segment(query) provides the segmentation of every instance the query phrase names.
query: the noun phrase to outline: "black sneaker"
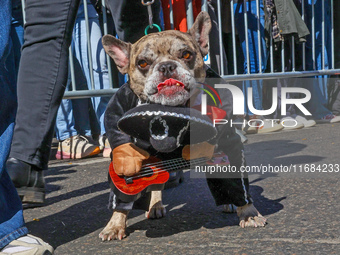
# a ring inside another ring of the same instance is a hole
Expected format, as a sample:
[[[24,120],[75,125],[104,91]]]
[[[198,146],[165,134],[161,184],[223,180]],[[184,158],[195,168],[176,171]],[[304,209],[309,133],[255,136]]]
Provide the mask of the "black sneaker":
[[[7,170],[10,177],[15,186],[23,204],[27,203],[26,206],[31,205],[31,204],[36,205],[43,204],[45,201],[45,183],[43,173],[43,171],[35,166],[24,162],[14,158],[9,158],[6,163]]]

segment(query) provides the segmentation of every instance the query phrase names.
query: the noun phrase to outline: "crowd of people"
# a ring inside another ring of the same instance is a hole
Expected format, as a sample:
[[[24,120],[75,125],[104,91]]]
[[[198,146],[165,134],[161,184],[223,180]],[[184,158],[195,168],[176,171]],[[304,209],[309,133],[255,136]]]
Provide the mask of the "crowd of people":
[[[57,159],[89,157],[103,152],[103,157],[110,157],[111,150],[106,138],[103,117],[109,97],[94,97],[90,99],[62,99],[65,90],[70,90],[72,83],[78,89],[87,89],[94,85],[95,90],[109,88],[108,66],[101,41],[102,33],[102,15],[100,1],[86,0],[89,18],[89,31],[87,31],[84,13],[84,4],[77,0],[52,0],[47,3],[36,0],[26,0],[25,30],[23,24],[21,0],[0,0],[0,89],[0,125],[0,203],[0,252],[7,254],[14,254],[25,251],[29,254],[37,249],[43,254],[53,254],[53,248],[36,237],[29,235],[23,219],[22,204],[43,204],[45,200],[45,186],[43,172],[48,166],[53,136],[59,141],[58,151],[55,155]],[[220,57],[218,37],[217,4],[216,0],[210,0],[208,4],[208,11],[213,21],[213,25],[210,37],[210,65],[216,72],[233,75],[235,74],[267,72],[272,71],[267,63],[272,56],[274,60],[274,71],[292,70],[292,48],[295,48],[295,70],[321,70],[340,67],[340,53],[338,48],[335,49],[335,66],[331,66],[331,18],[329,1],[324,1],[324,8],[321,0],[291,0],[286,5],[281,1],[259,0],[259,29],[257,15],[257,1],[234,1],[232,8],[229,0],[222,1],[222,17],[223,53]],[[286,116],[280,116],[280,106],[272,118],[282,120],[277,123],[267,122],[263,116],[253,115],[246,102],[244,115],[234,117],[240,121],[262,118],[263,125],[241,127],[246,134],[263,133],[291,129],[283,126],[282,121],[293,119],[298,123],[294,128],[310,127],[319,122],[340,122],[340,111],[339,84],[324,76],[306,79],[302,78],[284,78],[269,82],[264,80],[248,80],[237,83],[246,96],[249,87],[253,88],[253,105],[258,110],[265,109],[270,103],[270,87],[300,86],[309,90],[313,96],[306,106],[312,114],[312,118],[306,118],[295,107],[290,107]],[[106,4],[109,12],[109,31],[121,40],[133,43],[143,36],[149,21],[147,9],[140,1],[107,0]],[[169,12],[169,1],[156,1],[152,4],[153,22],[164,29],[170,29]],[[187,30],[185,6],[184,1],[173,1],[174,15],[174,28],[183,31]],[[232,30],[230,17],[231,7],[235,18],[236,44],[237,55],[233,56]],[[72,79],[68,63],[69,59],[69,45],[71,48],[75,79]],[[194,17],[200,12],[201,1],[193,1]],[[287,55],[283,68],[281,60],[282,39]],[[306,67],[302,66],[301,47],[305,47]],[[339,42],[340,26],[335,25],[335,41]],[[315,25],[312,32],[312,1],[314,2]],[[268,44],[273,37],[274,51],[270,53]],[[301,4],[304,4],[305,14],[303,20],[301,16]],[[339,4],[335,0],[334,13],[339,12]],[[122,77],[115,82],[117,87],[122,83]],[[247,13],[247,26],[245,26],[244,9]],[[321,26],[322,11],[324,11],[324,22]],[[225,63],[222,71],[220,64],[221,59]],[[312,37],[316,36],[314,47]],[[326,44],[321,44],[323,36]],[[290,93],[291,98],[298,96]],[[335,22],[339,18],[334,14]],[[237,66],[233,66],[235,57]],[[296,38],[293,44],[291,37]]]

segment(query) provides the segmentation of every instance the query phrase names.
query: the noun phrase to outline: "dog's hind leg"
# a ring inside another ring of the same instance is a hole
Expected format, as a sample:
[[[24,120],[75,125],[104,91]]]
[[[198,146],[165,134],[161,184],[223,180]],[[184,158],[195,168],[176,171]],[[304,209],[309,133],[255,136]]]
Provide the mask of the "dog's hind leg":
[[[127,217],[129,211],[125,210],[114,210],[113,214],[110,220],[106,226],[101,232],[98,237],[103,241],[107,240],[108,241],[117,239],[122,240],[125,236],[126,238],[126,232],[125,234]]]
[[[257,210],[254,206],[253,204],[247,204],[241,207],[237,207],[237,214],[240,220],[240,221],[239,225],[243,228],[248,227],[264,227],[266,223],[266,218],[263,217]]]
[[[149,211],[145,214],[148,219],[161,218],[165,216],[166,214],[166,210],[162,203],[162,191],[152,191],[151,194],[151,198],[150,202]]]

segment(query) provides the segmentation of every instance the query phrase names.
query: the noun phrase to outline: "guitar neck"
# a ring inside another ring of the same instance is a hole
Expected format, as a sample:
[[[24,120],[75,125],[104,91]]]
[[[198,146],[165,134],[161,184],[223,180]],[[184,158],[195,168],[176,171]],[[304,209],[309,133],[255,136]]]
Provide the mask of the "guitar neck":
[[[158,172],[166,171],[170,173],[173,172],[182,170],[190,168],[192,165],[196,165],[200,164],[205,163],[207,162],[207,158],[203,157],[191,160],[186,160],[182,158],[178,158],[164,161],[155,163],[150,163],[143,165],[141,170],[137,175],[129,177],[124,177],[126,183],[132,183],[133,179],[138,179],[142,177],[148,176],[153,174],[153,170],[152,169],[156,168]]]
[[[192,160],[186,160],[182,158],[173,159],[164,161],[161,163],[160,168],[165,171],[172,172],[178,171],[190,168],[193,165],[197,165],[199,164],[206,163],[207,159],[208,158],[203,157],[201,158],[194,159]]]

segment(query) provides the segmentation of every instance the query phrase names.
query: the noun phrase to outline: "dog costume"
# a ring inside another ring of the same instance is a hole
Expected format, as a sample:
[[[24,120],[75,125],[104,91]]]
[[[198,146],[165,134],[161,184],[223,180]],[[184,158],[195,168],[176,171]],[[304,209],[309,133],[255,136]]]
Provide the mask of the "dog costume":
[[[241,166],[245,166],[244,148],[240,138],[236,133],[234,128],[229,125],[216,125],[217,133],[214,139],[208,142],[212,144],[217,144],[217,150],[223,152],[228,156],[231,166],[235,166],[239,172],[231,176],[229,175],[224,178],[214,178],[214,174],[209,174],[209,178],[206,179],[210,190],[217,206],[227,204],[233,204],[237,206],[242,206],[253,202],[249,193],[249,183],[247,175],[240,171]],[[127,111],[147,102],[141,101],[126,82],[109,101],[105,115],[105,122],[106,134],[112,149],[112,150],[124,144],[132,144],[154,156],[163,160],[181,157],[182,153],[183,145],[169,153],[156,151],[151,144],[148,136],[143,139],[134,138],[120,131],[118,127],[118,123]],[[141,209],[147,211],[149,210],[150,196],[150,192],[143,192],[132,201],[125,199],[119,199],[111,188],[109,207],[113,209],[122,210]],[[217,89],[221,99],[224,104],[219,109],[225,112],[224,120],[232,117],[232,96],[229,90],[223,89]],[[217,85],[226,82],[210,69],[208,67],[206,71],[208,80]],[[195,102],[190,101],[191,106],[198,107]],[[214,105],[208,98],[208,105]],[[109,181],[110,185],[114,185],[111,180],[109,175]],[[156,188],[161,189],[162,185]],[[215,109],[213,107],[208,109]]]

